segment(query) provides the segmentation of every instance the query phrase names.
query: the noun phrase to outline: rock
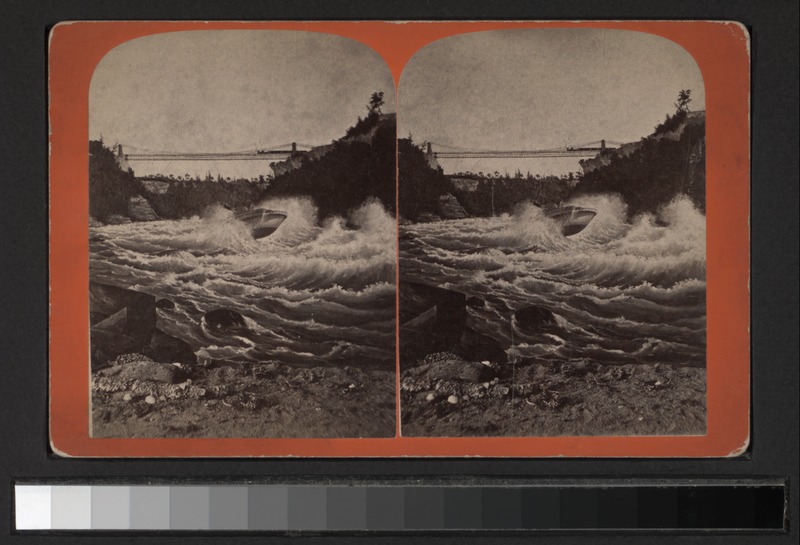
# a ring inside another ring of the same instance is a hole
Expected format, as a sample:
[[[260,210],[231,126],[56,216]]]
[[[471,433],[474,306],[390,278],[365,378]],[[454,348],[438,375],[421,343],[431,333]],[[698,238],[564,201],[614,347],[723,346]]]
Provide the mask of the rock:
[[[538,384],[547,380],[548,376],[552,376],[558,372],[558,368],[548,364],[528,360],[523,363],[517,364],[515,371],[516,381],[522,383],[531,383]]]
[[[131,401],[132,399],[132,395],[129,393],[125,393],[123,397],[123,400],[127,402]]]
[[[148,356],[157,362],[168,363],[179,363],[193,366],[197,364],[197,357],[189,344],[186,342],[171,336],[157,329],[152,335],[149,344],[141,351],[144,355]]]
[[[90,282],[89,291],[89,301],[91,325],[103,329],[120,332],[144,342],[148,341],[155,329],[157,316],[154,296],[111,285],[94,282]],[[113,321],[106,321],[114,315]]]
[[[142,185],[147,192],[152,194],[161,195],[165,194],[168,190],[170,186],[169,182],[153,180],[141,180]]]
[[[466,305],[471,308],[485,308],[485,301],[477,297],[473,296],[474,297],[469,297],[466,301]]]
[[[420,223],[429,223],[439,221],[442,219],[440,217],[428,212],[424,212],[417,215],[416,221]]]
[[[572,378],[585,376],[589,372],[596,370],[596,365],[586,360],[574,360],[561,365],[560,371],[564,376]]]
[[[156,308],[164,310],[175,310],[175,304],[173,301],[166,299],[159,299],[155,304]]]
[[[530,306],[517,310],[514,314],[514,324],[523,333],[533,334],[550,331],[557,328],[557,322],[554,314],[549,310],[545,308],[537,306]]]
[[[434,400],[435,399],[435,395],[432,393],[428,393],[425,399],[429,402]]]
[[[127,307],[126,307],[106,318],[98,322],[92,327],[110,332],[123,333],[127,330]]]
[[[432,383],[436,382],[438,387],[440,382],[456,380],[474,383],[486,382],[494,376],[494,370],[477,362],[469,362],[451,353],[438,353],[427,356],[419,366],[413,369],[413,374],[420,380],[424,380]]]
[[[138,353],[127,353],[117,357],[112,363],[112,365],[125,365],[130,363],[134,363],[142,361],[148,361],[152,362],[153,360],[148,357]]]
[[[123,354],[134,352],[138,351],[142,343],[139,339],[123,334],[99,329],[92,328],[90,335],[91,339],[90,348],[90,354],[92,371],[104,368],[114,359]]]
[[[412,364],[426,354],[453,349],[460,341],[466,326],[467,312],[465,295],[454,291],[414,282],[400,282],[400,316],[401,330],[400,341],[401,363]]]
[[[448,193],[439,197],[438,204],[438,214],[443,219],[462,219],[468,217],[464,209],[458,200],[454,195]]]
[[[92,369],[95,370],[103,367],[111,360],[122,354],[138,352],[149,343],[155,329],[156,321],[155,298],[149,295],[107,284],[91,282],[89,288],[89,300],[91,331],[91,355]]]
[[[447,399],[448,403],[453,404],[457,404],[460,402],[459,401],[458,397],[454,395],[450,395]]]
[[[222,331],[242,329],[247,328],[247,324],[241,314],[233,310],[224,308],[220,309],[216,309],[206,313],[202,318],[206,326],[213,331]]]
[[[487,360],[491,362],[506,362],[508,359],[507,355],[500,342],[490,337],[476,332],[470,328],[465,328],[458,347],[453,351],[465,359]]]
[[[155,382],[169,384],[177,384],[187,380],[187,375],[181,368],[168,364],[155,362],[145,357],[98,371],[98,376],[103,377],[112,377],[116,382],[127,384],[135,381],[144,382]]]
[[[154,221],[160,219],[154,211],[147,199],[141,196],[133,196],[128,203],[128,214],[131,219],[135,221]]]
[[[132,223],[131,222],[130,218],[117,214],[110,214],[106,219],[106,223],[109,225],[119,225]]]
[[[144,400],[145,402],[146,403],[151,405],[156,403],[156,399],[151,395],[147,395]]]

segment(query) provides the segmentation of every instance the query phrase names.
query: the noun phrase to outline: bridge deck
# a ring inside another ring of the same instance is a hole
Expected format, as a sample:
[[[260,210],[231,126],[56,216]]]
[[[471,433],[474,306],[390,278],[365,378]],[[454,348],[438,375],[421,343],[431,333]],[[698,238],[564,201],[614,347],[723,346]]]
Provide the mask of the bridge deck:
[[[261,161],[273,159],[285,159],[291,156],[292,151],[270,151],[266,152],[224,153],[134,153],[125,155],[126,160],[131,161],[141,160],[154,161],[257,161]]]
[[[500,150],[494,151],[470,151],[434,152],[434,156],[438,159],[459,158],[534,158],[557,157],[592,157],[604,150],[601,148],[583,148],[579,149],[553,150],[516,150],[504,151]]]

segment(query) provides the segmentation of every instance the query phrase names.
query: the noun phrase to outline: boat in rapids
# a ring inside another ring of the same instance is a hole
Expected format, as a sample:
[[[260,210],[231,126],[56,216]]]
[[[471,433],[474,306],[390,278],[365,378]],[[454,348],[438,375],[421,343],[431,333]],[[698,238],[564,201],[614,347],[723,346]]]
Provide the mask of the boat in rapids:
[[[260,239],[268,236],[275,232],[288,215],[282,211],[259,208],[253,208],[240,211],[236,211],[234,215],[236,219],[247,224],[254,239]]]
[[[594,209],[575,206],[562,206],[545,210],[546,217],[552,219],[558,223],[564,236],[570,236],[581,232],[592,220],[597,213]]]

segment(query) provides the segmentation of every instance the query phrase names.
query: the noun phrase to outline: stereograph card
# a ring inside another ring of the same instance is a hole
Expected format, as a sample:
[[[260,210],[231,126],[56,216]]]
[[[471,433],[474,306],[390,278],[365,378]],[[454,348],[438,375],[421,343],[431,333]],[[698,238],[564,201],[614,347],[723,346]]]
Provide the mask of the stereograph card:
[[[50,200],[50,442],[56,454],[75,457],[235,457],[244,456],[367,457],[728,457],[744,452],[750,437],[749,277],[749,36],[738,23],[706,21],[551,22],[246,22],[75,22],[56,25],[49,42]]]

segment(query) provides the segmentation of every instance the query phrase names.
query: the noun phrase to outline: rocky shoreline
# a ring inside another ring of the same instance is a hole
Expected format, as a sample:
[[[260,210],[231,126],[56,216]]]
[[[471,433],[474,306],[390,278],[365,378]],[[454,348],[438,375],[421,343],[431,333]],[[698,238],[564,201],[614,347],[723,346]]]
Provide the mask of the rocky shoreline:
[[[582,360],[560,364],[526,361],[515,364],[507,363],[466,361],[450,351],[426,355],[417,366],[404,369],[401,374],[401,415],[403,435],[449,437],[510,436],[533,437],[557,436],[636,435],[703,435],[706,429],[706,390],[705,369],[661,364],[636,364],[602,365]]]
[[[374,369],[355,366],[297,367],[276,361],[256,362],[219,361],[197,357],[188,343],[164,333],[159,324],[159,309],[170,308],[173,302],[123,288],[92,281],[90,288],[92,437],[387,437],[395,434],[395,369]],[[238,314],[218,308],[204,317],[214,327],[235,326]]]
[[[118,357],[110,366],[91,373],[93,437],[226,437],[230,438],[299,437],[327,438],[342,437],[388,437],[394,435],[395,422],[394,391],[395,376],[393,371],[370,370],[356,367],[321,367],[299,368],[275,362],[252,363],[220,362],[192,366],[160,363],[140,354],[129,354]]]
[[[524,359],[513,363],[499,342],[471,329],[470,309],[486,304],[481,300],[456,291],[405,280],[400,285],[401,428],[404,436],[468,437],[495,436],[541,437],[546,436],[649,435],[703,435],[706,429],[706,373],[703,367],[658,363],[598,363],[583,359],[565,362]],[[551,310],[531,305],[513,313],[514,326],[533,339],[559,332],[557,321]]]

